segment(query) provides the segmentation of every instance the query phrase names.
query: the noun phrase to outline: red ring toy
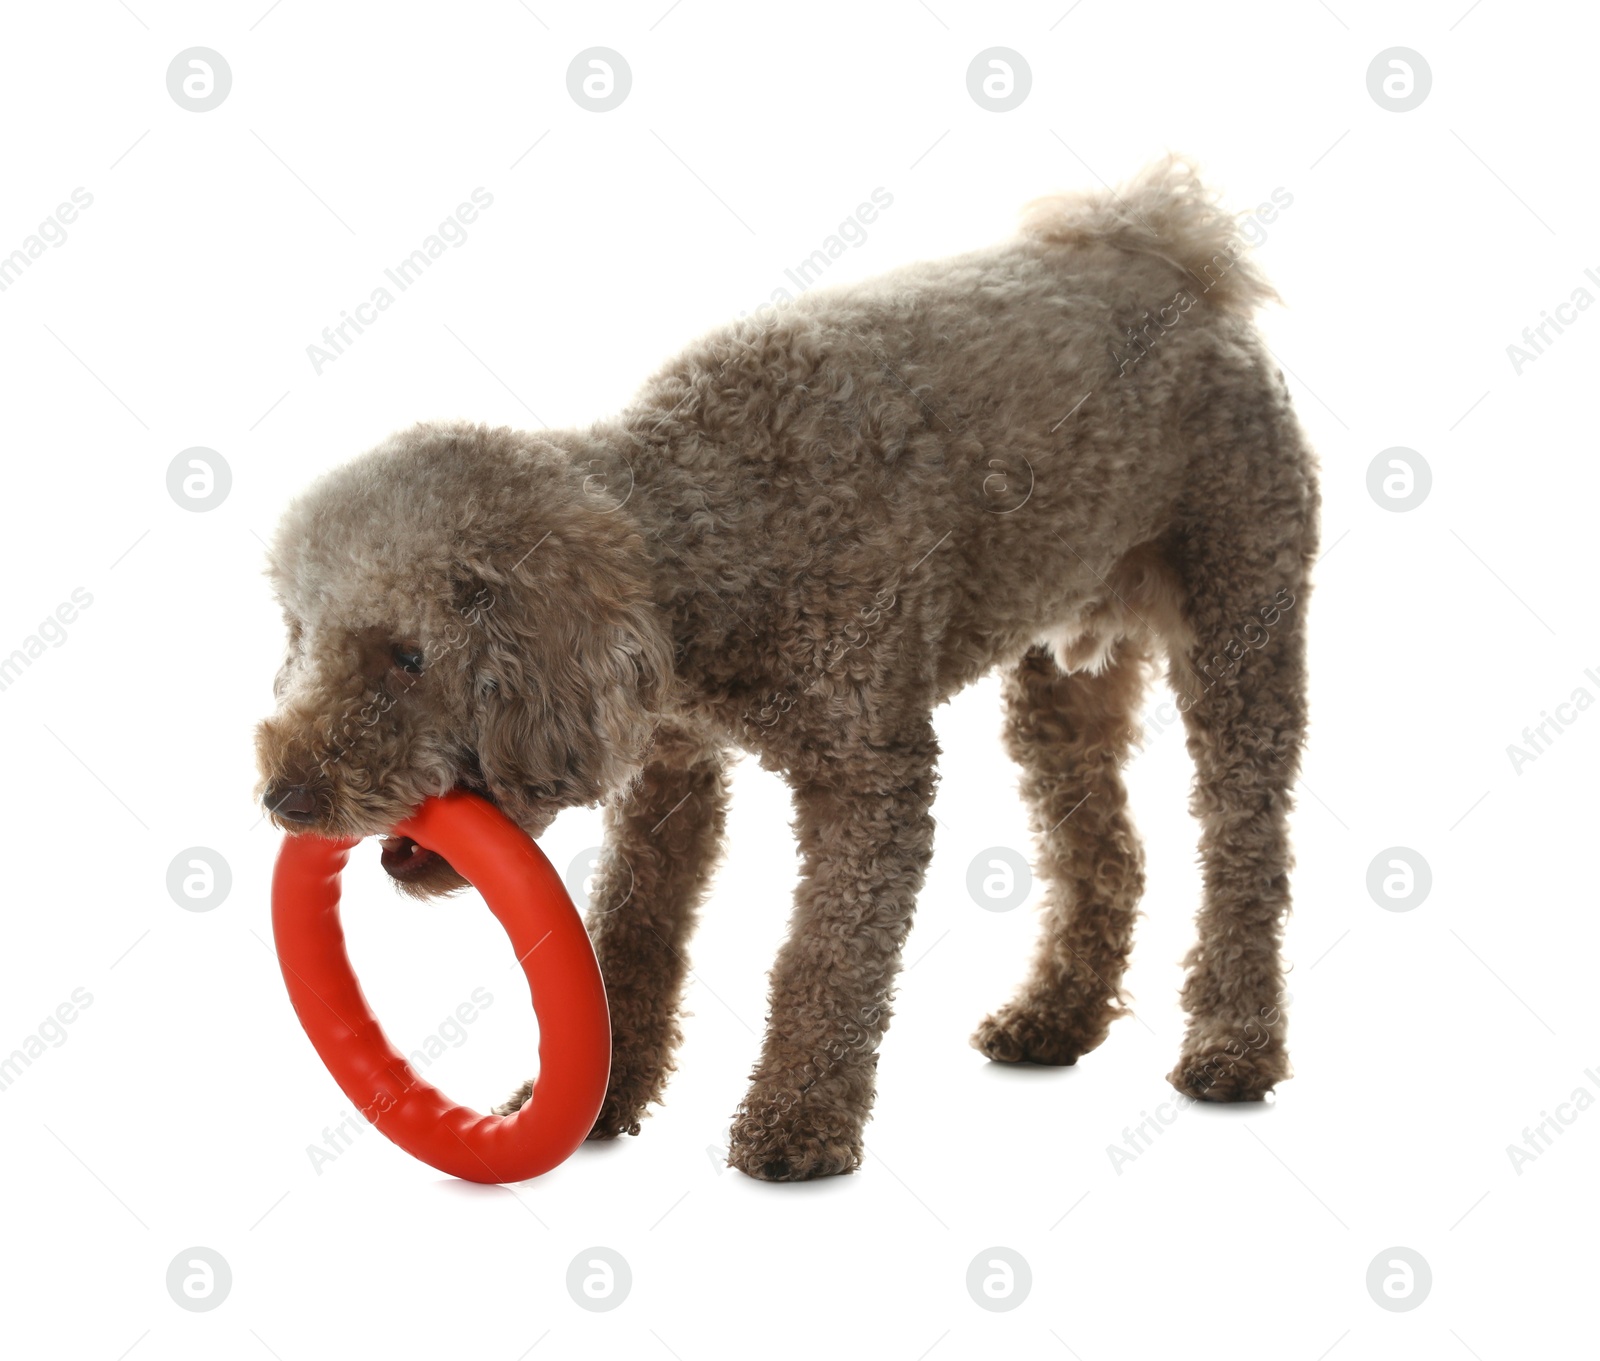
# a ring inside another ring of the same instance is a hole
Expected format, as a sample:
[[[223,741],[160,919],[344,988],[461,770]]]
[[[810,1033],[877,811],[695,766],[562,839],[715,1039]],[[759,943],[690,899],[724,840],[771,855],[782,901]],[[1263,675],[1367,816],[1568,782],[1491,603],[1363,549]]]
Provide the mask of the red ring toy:
[[[428,800],[394,831],[443,856],[478,889],[503,926],[527,977],[540,1030],[539,1071],[531,1097],[513,1116],[487,1116],[455,1103],[420,1077],[387,1038],[361,990],[346,952],[339,914],[341,872],[357,840],[297,834],[286,836],[276,861],[272,890],[274,939],[282,971],[296,1014],[317,1052],[345,1094],[383,1134],[413,1156],[457,1178],[483,1183],[515,1182],[538,1176],[563,1162],[587,1136],[603,1102],[609,1075],[611,1040],[606,994],[591,942],[559,876],[537,845],[499,810],[478,797],[458,791]]]

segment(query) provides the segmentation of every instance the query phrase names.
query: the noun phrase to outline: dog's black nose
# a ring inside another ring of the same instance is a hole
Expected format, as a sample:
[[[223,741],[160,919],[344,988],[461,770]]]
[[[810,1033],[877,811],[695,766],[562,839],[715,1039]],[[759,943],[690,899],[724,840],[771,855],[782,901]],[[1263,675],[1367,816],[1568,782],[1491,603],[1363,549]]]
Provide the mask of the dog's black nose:
[[[269,786],[264,798],[265,805],[270,812],[290,821],[302,823],[315,822],[317,815],[317,801],[311,789],[301,785],[276,785]]]

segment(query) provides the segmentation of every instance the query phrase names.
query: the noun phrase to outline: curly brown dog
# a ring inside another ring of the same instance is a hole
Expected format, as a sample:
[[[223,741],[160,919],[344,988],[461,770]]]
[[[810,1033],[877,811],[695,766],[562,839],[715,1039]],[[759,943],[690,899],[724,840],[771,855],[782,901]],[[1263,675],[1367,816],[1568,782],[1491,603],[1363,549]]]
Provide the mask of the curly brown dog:
[[[788,935],[771,976],[768,1034],[731,1132],[730,1164],[762,1179],[805,1179],[857,1168],[899,961],[932,845],[936,706],[996,666],[1005,667],[1006,745],[1022,769],[1046,892],[1037,957],[1019,993],[978,1028],[973,1044],[995,1061],[1070,1064],[1100,1043],[1115,1018],[1144,871],[1121,780],[1148,674],[1163,656],[1187,724],[1205,887],[1183,998],[1189,1022],[1173,1085],[1198,1099],[1254,1101],[1287,1076],[1279,951],[1291,856],[1285,829],[1306,721],[1304,604],[1318,530],[1314,461],[1250,314],[1270,295],[1233,228],[1181,162],[1166,161],[1120,193],[1042,200],[1010,243],[801,298],[703,337],[654,377],[624,414],[586,429],[546,433],[422,424],[325,477],[291,507],[279,529],[270,569],[290,630],[276,713],[257,734],[264,802],[284,828],[350,835],[383,833],[425,797],[460,786],[484,794],[536,836],[562,807],[605,801],[606,842],[588,921],[613,1008],[614,1066],[593,1138],[635,1133],[673,1068],[689,937],[722,843],[729,752],[748,750],[792,787],[803,869]],[[432,895],[464,882],[437,855],[390,836],[383,864],[404,889]]]

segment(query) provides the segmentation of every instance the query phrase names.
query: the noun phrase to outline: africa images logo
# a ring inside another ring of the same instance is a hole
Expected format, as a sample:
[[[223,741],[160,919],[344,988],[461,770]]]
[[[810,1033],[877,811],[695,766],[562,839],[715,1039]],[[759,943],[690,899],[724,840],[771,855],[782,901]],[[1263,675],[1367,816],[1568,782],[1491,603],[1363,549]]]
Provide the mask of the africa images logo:
[[[419,246],[382,273],[402,295],[430,269],[435,261],[447,254],[447,247],[459,249],[468,241],[468,227],[476,222],[479,214],[494,205],[493,194],[480,185],[471,191],[470,202],[462,201]],[[321,344],[308,344],[306,353],[316,375],[320,377],[326,367],[344,354],[357,338],[397,301],[397,294],[381,284],[370,291],[368,299],[341,313],[341,321],[322,329]]]

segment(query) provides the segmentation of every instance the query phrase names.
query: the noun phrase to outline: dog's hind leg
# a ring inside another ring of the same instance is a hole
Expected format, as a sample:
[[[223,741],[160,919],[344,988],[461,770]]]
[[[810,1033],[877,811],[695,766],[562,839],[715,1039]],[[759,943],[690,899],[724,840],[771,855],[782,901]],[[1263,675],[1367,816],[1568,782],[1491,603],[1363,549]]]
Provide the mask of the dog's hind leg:
[[[612,1063],[606,1099],[588,1138],[601,1140],[638,1132],[649,1103],[659,1102],[682,1037],[678,1016],[686,974],[688,940],[721,850],[729,788],[723,752],[696,746],[664,730],[635,785],[605,808],[605,843],[594,878],[587,924],[606,986],[612,1026]],[[529,1083],[497,1112],[510,1114],[528,1098]]]
[[[1183,536],[1173,558],[1188,597],[1183,610],[1190,641],[1173,649],[1172,675],[1197,772],[1191,804],[1200,823],[1204,894],[1182,999],[1189,1018],[1180,1060],[1168,1080],[1191,1097],[1216,1101],[1257,1100],[1291,1074],[1286,1052],[1281,937],[1290,904],[1288,819],[1306,725],[1305,615],[1309,568],[1315,556],[1317,496],[1314,477],[1296,431],[1286,422],[1274,447],[1276,474],[1251,478],[1252,492],[1241,506],[1238,487],[1201,498],[1205,522]]]
[[[1022,769],[1022,787],[1037,837],[1037,871],[1046,884],[1042,928],[1029,977],[1015,998],[983,1022],[972,1038],[973,1046],[995,1061],[1069,1065],[1102,1042],[1112,1021],[1123,1013],[1119,993],[1143,882],[1143,854],[1128,812],[1120,770],[1138,736],[1136,717],[1149,666],[1142,645],[1123,638],[1101,672],[1065,674],[1045,647],[1032,648],[1005,678],[1005,745]]]

